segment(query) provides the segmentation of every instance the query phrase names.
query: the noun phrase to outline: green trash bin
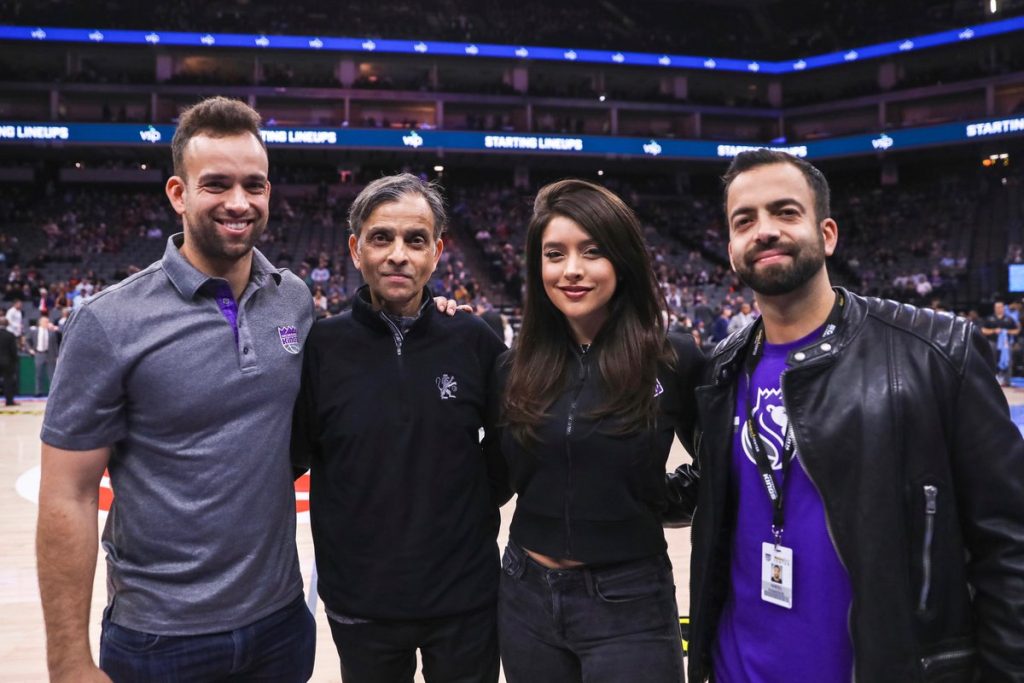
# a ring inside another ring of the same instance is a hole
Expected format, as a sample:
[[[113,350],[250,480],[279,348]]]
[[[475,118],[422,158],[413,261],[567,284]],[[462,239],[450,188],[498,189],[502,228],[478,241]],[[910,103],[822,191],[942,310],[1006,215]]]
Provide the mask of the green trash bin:
[[[17,394],[23,396],[34,396],[35,392],[35,362],[33,356],[26,354],[19,354],[19,373],[17,387]],[[48,381],[44,386],[44,392],[48,394],[49,386]]]

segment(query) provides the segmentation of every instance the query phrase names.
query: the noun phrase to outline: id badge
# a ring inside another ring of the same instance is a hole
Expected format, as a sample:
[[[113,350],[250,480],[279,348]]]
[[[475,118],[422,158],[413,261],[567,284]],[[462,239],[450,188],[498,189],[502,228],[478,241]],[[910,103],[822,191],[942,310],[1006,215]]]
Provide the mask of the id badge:
[[[789,609],[793,608],[793,552],[790,548],[767,542],[762,544],[761,598],[766,602]]]

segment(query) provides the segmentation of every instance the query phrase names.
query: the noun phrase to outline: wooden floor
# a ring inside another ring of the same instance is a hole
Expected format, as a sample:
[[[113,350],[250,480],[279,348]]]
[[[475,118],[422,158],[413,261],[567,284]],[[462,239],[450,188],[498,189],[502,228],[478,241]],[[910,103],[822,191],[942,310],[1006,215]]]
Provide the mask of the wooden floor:
[[[7,557],[0,569],[0,608],[3,614],[0,625],[0,682],[29,683],[46,681],[44,630],[36,574],[34,546],[38,491],[39,439],[44,403],[25,399],[17,408],[0,408],[0,557]],[[322,605],[318,600],[316,619],[318,624],[316,665],[312,680],[319,683],[340,683],[338,660]],[[674,565],[680,614],[686,614],[688,609],[689,530],[666,530],[671,558]],[[106,598],[104,560],[100,556],[94,586],[91,625],[91,643],[95,654],[98,650],[99,624]],[[300,515],[297,534],[297,544],[304,579],[308,585],[312,570],[313,549],[307,515]],[[503,522],[499,543],[504,547],[514,501],[503,507]],[[670,465],[674,467],[686,454],[677,442]]]
[[[38,493],[39,435],[44,403],[30,400],[15,408],[0,408],[0,556],[7,558],[0,569],[0,608],[3,612],[0,629],[0,681],[30,683],[47,680],[45,664],[44,634],[35,567],[34,540]],[[688,614],[689,530],[666,530],[670,556],[674,566],[680,614]],[[340,682],[337,658],[322,605],[317,601],[318,642],[315,670],[312,680],[321,683]],[[301,515],[296,538],[303,575],[308,585],[312,570],[313,549],[307,515]],[[102,557],[94,584],[91,638],[94,653],[98,647],[100,615],[106,599]],[[1006,394],[1018,424],[1024,424],[1024,389],[1006,389]],[[514,501],[503,508],[503,523],[499,541],[504,547],[508,525],[514,506]],[[677,442],[668,466],[674,467],[687,455]]]

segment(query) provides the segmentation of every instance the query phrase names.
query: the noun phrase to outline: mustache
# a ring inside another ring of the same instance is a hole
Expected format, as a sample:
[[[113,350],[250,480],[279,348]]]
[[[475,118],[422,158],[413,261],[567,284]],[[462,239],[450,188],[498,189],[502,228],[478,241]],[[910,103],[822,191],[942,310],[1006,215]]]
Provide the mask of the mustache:
[[[789,244],[781,244],[776,242],[768,245],[755,245],[748,250],[745,256],[746,262],[752,262],[767,252],[775,252],[790,256],[794,256],[799,250],[795,245]]]

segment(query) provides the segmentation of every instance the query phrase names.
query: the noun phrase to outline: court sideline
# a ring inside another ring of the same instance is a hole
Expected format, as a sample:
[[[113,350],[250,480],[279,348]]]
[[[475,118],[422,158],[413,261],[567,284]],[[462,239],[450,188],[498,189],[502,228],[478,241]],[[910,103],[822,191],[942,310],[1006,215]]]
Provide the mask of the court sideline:
[[[35,501],[38,493],[39,433],[45,402],[19,399],[21,406],[0,409],[0,556],[7,558],[0,569],[0,607],[4,615],[0,625],[0,682],[21,683],[41,683],[46,681],[44,630],[36,574],[34,543],[37,508]],[[313,681],[317,683],[341,683],[337,657],[322,603],[317,600],[317,653]],[[680,613],[686,613],[688,604],[689,550],[689,529],[666,530],[675,575]],[[101,552],[98,559],[97,574],[94,583],[90,625],[91,643],[95,655],[98,651],[99,621],[106,598],[104,558]],[[312,571],[313,549],[307,513],[300,514],[297,529],[297,543],[303,578],[307,588]],[[514,506],[514,500],[503,508],[499,544],[504,547]],[[674,468],[687,455],[677,441],[669,465]],[[417,674],[417,682],[424,680]]]
[[[4,611],[0,624],[0,682],[34,683],[46,681],[44,630],[36,575],[34,541],[37,508],[35,501],[38,493],[39,433],[45,402],[25,399],[20,406],[0,409],[0,557],[6,558],[0,567],[0,608]],[[681,615],[688,612],[690,538],[688,529],[668,529],[666,533],[675,576],[677,599]],[[317,653],[313,681],[317,683],[340,683],[338,660],[322,604],[317,600]],[[98,649],[100,615],[106,599],[104,561],[101,553],[94,585],[90,626],[94,654]],[[297,527],[297,544],[304,581],[308,584],[312,572],[313,546],[306,512]],[[1024,426],[1024,388],[1005,389],[1014,419],[1019,426]],[[503,507],[499,543],[504,546],[515,501]],[[677,441],[670,456],[669,467],[674,467],[688,457]]]

